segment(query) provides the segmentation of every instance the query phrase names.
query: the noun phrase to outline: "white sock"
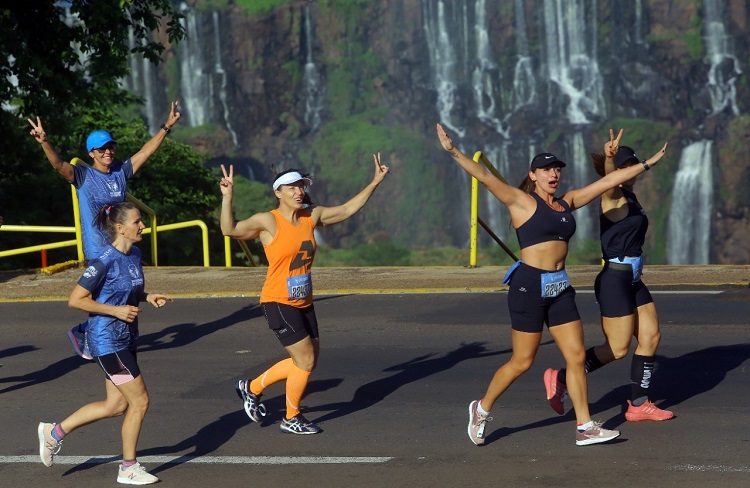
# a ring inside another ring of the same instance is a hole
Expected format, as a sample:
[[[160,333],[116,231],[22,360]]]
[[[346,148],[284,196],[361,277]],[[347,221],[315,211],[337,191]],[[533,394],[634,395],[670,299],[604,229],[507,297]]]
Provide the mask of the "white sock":
[[[489,414],[489,412],[484,410],[481,404],[481,400],[477,402],[477,409],[478,413],[484,416],[490,415]]]
[[[592,427],[593,427],[593,420],[591,420],[586,423],[577,426],[577,430],[581,431],[582,432]]]

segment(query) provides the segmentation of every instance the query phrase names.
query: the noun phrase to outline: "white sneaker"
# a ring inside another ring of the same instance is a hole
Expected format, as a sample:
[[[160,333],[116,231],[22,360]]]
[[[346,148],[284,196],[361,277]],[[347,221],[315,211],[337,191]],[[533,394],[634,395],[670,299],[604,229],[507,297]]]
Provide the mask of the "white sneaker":
[[[483,445],[485,442],[485,432],[486,423],[494,419],[488,415],[483,415],[478,412],[477,408],[481,400],[475,400],[469,404],[469,413],[468,434],[472,442],[476,445]]]
[[[157,477],[148,473],[140,463],[137,462],[134,464],[125,469],[124,470],[121,464],[118,469],[118,473],[117,482],[122,484],[137,485],[141,485],[152,484],[161,481]]]
[[[40,422],[38,425],[38,434],[40,458],[44,465],[48,467],[52,466],[54,460],[54,456],[59,453],[63,441],[57,441],[52,437],[51,432],[56,424]]]

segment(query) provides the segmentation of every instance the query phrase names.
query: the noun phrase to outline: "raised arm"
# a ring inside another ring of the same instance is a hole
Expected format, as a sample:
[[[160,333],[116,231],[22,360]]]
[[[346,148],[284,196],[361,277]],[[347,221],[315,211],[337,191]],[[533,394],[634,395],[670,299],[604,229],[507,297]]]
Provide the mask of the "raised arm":
[[[36,123],[31,119],[27,119],[32,128],[30,133],[41,146],[48,160],[52,166],[64,179],[70,183],[74,182],[74,168],[70,163],[62,160],[59,156],[54,148],[48,140],[39,116],[36,116]]]
[[[156,151],[160,146],[164,140],[171,131],[172,127],[181,118],[181,114],[178,110],[178,101],[172,101],[167,121],[151,139],[136,153],[130,158],[133,166],[133,173],[135,174],[147,161]]]
[[[273,217],[269,213],[256,214],[249,218],[235,223],[233,212],[233,166],[229,165],[229,171],[228,173],[224,165],[221,165],[223,176],[220,182],[220,187],[222,195],[222,203],[220,217],[220,225],[223,235],[243,240],[250,240],[258,237],[262,231],[268,230],[269,224],[269,218],[273,221]]]
[[[318,206],[313,208],[312,217],[316,224],[331,225],[346,220],[358,212],[367,202],[381,182],[389,172],[389,167],[385,165],[381,164],[381,153],[373,154],[374,168],[374,173],[373,180],[362,190],[356,195],[342,205],[331,207],[322,207]]]
[[[463,170],[483,184],[495,197],[508,207],[516,206],[520,204],[528,207],[535,208],[535,204],[532,198],[526,193],[502,181],[485,168],[483,164],[478,164],[454,146],[451,139],[440,124],[437,124],[437,134],[443,148],[446,151],[450,154]]]
[[[604,177],[585,187],[580,189],[570,191],[563,197],[572,209],[580,208],[586,205],[607,191],[635,177],[654,166],[658,163],[665,154],[668,144],[666,142],[663,147],[649,159],[643,161],[643,164],[637,164],[609,173]]]
[[[619,147],[619,143],[623,134],[624,130],[620,129],[617,137],[615,139],[613,130],[610,128],[610,139],[604,146],[604,156],[605,154],[604,168],[605,176],[615,171],[616,167],[615,166],[614,158],[618,151]],[[602,194],[603,198],[612,200],[620,197],[621,193],[617,190],[617,186],[608,190]]]

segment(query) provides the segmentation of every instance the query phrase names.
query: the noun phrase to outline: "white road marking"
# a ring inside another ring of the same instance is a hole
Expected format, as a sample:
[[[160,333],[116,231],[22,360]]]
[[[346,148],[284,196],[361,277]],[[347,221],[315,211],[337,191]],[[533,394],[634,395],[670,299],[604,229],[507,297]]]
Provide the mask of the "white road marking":
[[[283,456],[194,456],[186,455],[184,456],[138,456],[139,462],[154,464],[183,464],[187,463],[206,464],[236,464],[269,465],[312,464],[363,464],[384,463],[396,459],[392,457],[329,457],[303,456],[299,457]],[[97,455],[95,456],[54,456],[54,464],[67,465],[120,463],[121,455]],[[0,456],[0,464],[23,463],[42,463],[38,455],[23,455],[21,456]]]
[[[677,471],[702,472],[739,472],[750,473],[750,467],[746,466],[741,466],[737,467],[721,465],[700,465],[687,464],[683,465],[678,465],[672,468],[672,470]]]

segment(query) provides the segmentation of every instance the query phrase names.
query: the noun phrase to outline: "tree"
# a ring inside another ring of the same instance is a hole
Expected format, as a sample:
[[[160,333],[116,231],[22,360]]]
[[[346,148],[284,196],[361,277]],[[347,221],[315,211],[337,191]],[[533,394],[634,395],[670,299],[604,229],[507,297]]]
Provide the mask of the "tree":
[[[68,160],[75,156],[87,159],[83,142],[88,132],[97,128],[108,128],[117,133],[123,144],[122,153],[139,148],[148,138],[144,123],[128,118],[121,120],[124,107],[140,100],[120,87],[119,82],[127,73],[130,54],[139,54],[157,64],[168,43],[176,43],[186,35],[180,21],[182,17],[170,0],[85,0],[13,2],[13,6],[0,9],[0,134],[0,203],[6,222],[51,225],[70,225],[70,190],[50,168],[37,144],[29,135],[27,117],[42,116],[47,131],[60,154]],[[174,221],[194,203],[198,202],[193,219],[208,215],[207,207],[214,204],[206,192],[210,171],[200,165],[198,155],[188,147],[169,141],[151,163],[154,167],[153,178],[157,178],[166,158],[170,158],[170,170],[175,171],[171,180],[151,184],[146,176],[132,186],[161,186],[161,195],[178,195],[181,200],[166,209],[167,221]],[[5,234],[1,237],[10,246],[24,245],[19,237]],[[173,199],[160,196],[157,203],[168,205]],[[191,186],[187,186],[184,173],[191,173]]]

